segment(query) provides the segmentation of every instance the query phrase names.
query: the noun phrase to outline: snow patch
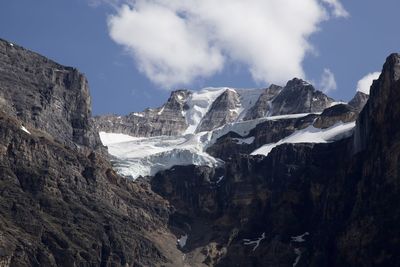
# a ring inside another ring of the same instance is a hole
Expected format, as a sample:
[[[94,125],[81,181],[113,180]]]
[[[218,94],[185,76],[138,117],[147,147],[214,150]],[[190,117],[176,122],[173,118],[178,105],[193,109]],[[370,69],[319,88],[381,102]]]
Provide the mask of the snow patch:
[[[177,240],[178,247],[179,246],[181,248],[185,247],[186,244],[188,239],[188,235],[187,234],[182,236]]]
[[[137,140],[141,138],[133,137],[128,135],[117,133],[113,133],[99,132],[100,138],[103,144],[104,145],[106,146],[111,145],[116,143],[120,143],[130,141]]]
[[[241,121],[246,115],[249,109],[251,109],[255,104],[264,90],[260,89],[235,89],[236,92],[239,96],[240,101],[241,105],[237,112],[239,114],[236,120],[237,121]]]
[[[294,267],[297,266],[298,262],[299,263],[302,253],[300,249],[301,248],[294,248],[294,252],[297,256],[292,266]]]
[[[224,91],[228,89],[227,87],[215,88],[209,87],[211,88],[205,88],[201,90],[190,95],[186,103],[189,108],[185,111],[183,113],[187,123],[189,125],[184,134],[189,134],[195,132],[202,119],[205,115],[217,97],[219,97]]]
[[[216,184],[218,184],[223,180],[224,176],[220,176],[216,182]]]
[[[158,113],[156,114],[161,115],[163,113],[165,106],[162,106],[162,107]]]
[[[254,252],[259,246],[261,241],[265,239],[265,231],[259,238],[253,239],[243,239],[244,243],[244,245],[254,245],[253,250]]]
[[[144,114],[136,112],[134,112],[133,115],[139,117],[144,117]]]
[[[236,141],[237,144],[252,144],[254,142],[255,138],[256,137],[250,137],[248,138],[233,138],[232,140]]]
[[[292,242],[305,242],[305,236],[309,235],[309,232],[305,232],[304,234],[296,236],[292,236],[291,239]]]
[[[32,134],[23,126],[22,125],[20,129],[29,134]]]
[[[352,131],[355,126],[355,122],[351,122],[349,123],[338,123],[329,128],[325,129],[319,129],[312,126],[312,125],[302,130],[298,130],[291,135],[287,137],[282,139],[278,142],[264,145],[252,152],[251,155],[268,155],[273,148],[282,144],[289,143],[325,143],[330,142],[341,139],[350,135]]]

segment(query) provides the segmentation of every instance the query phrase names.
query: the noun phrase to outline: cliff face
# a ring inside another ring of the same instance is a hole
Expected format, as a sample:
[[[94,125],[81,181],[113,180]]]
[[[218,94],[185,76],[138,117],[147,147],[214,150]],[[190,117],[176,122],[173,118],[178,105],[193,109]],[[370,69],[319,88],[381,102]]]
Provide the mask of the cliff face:
[[[225,155],[226,165],[218,170],[195,166],[177,167],[157,174],[152,180],[152,188],[168,200],[177,209],[173,216],[177,228],[189,236],[185,250],[189,264],[191,259],[202,259],[203,263],[210,266],[398,266],[400,262],[398,251],[400,244],[399,239],[400,208],[397,204],[400,200],[400,163],[400,127],[397,122],[400,118],[400,55],[394,54],[387,59],[380,78],[372,85],[370,98],[358,118],[354,135],[341,141],[325,144],[285,144],[274,148],[267,157],[238,154],[240,150],[233,147],[226,153],[227,147],[214,147],[214,153]],[[344,105],[321,114],[321,127],[339,114],[345,119],[356,110]]]
[[[114,115],[98,116],[93,119],[97,131],[113,132],[122,133],[133,136],[144,137],[165,135],[172,136],[182,133],[188,126],[185,118],[183,115],[185,108],[186,101],[192,92],[185,90],[179,90],[172,92],[170,97],[162,107],[154,109],[147,109],[142,112],[134,112],[126,116],[116,116]]]
[[[305,113],[320,112],[329,107],[335,101],[321,92],[316,90],[312,85],[300,79],[295,78],[290,80],[278,95],[273,99],[272,103],[273,109],[272,107],[271,115],[293,114],[296,113]]]
[[[0,40],[0,96],[1,110],[7,114],[15,116],[22,121],[26,129],[31,127],[43,130],[56,140],[70,146],[80,145],[95,148],[102,145],[97,134],[89,120],[91,113],[91,104],[87,79],[74,68],[62,66],[44,57],[3,40]]]
[[[159,196],[153,193],[147,184],[138,182],[134,183],[117,175],[102,150],[97,149],[100,145],[98,134],[94,131],[90,122],[90,100],[86,79],[77,70],[62,66],[34,53],[4,41],[0,41],[0,163],[0,266],[182,266],[182,255],[175,246],[176,238],[167,227],[170,211],[170,205]]]

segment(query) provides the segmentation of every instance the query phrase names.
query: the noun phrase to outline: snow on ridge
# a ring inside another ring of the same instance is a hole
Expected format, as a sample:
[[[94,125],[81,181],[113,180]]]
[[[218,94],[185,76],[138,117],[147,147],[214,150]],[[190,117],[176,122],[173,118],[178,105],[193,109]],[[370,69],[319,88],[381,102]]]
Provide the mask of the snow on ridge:
[[[264,145],[252,152],[251,155],[262,155],[266,156],[270,153],[273,148],[282,144],[289,143],[326,143],[334,141],[342,138],[347,136],[352,133],[352,131],[355,126],[355,122],[351,122],[349,123],[338,123],[329,128],[325,129],[320,129],[316,128],[311,125],[304,129],[296,131],[289,136],[284,138],[277,142]]]
[[[233,138],[232,140],[236,141],[238,145],[239,144],[252,144],[254,142],[255,138],[256,137],[251,137],[247,138]]]
[[[305,116],[309,114],[293,114],[287,115],[263,118],[227,124],[212,131],[206,131],[195,134],[191,133],[179,136],[132,137],[124,134],[100,132],[99,134],[103,145],[107,146],[110,154],[115,157],[114,162],[114,167],[118,173],[135,179],[140,176],[154,175],[158,172],[179,165],[192,165],[216,167],[222,165],[222,161],[213,157],[205,152],[208,147],[216,142],[218,138],[230,132],[234,132],[241,136],[245,137],[255,127],[260,123],[269,120],[276,120],[296,118]],[[233,138],[240,144],[250,144],[254,141],[254,137],[248,137],[244,138]]]
[[[241,106],[238,110],[238,114],[239,114],[236,120],[237,121],[241,121],[245,117],[247,113],[255,104],[264,90],[265,89],[235,89],[236,92],[239,96]]]
[[[230,88],[224,87],[215,88],[211,87],[203,89],[199,91],[193,92],[189,97],[186,103],[188,105],[189,109],[183,112],[185,118],[188,125],[189,125],[184,134],[194,133],[197,127],[200,123],[202,119],[210,108],[212,104],[215,100],[217,98],[225,91]]]

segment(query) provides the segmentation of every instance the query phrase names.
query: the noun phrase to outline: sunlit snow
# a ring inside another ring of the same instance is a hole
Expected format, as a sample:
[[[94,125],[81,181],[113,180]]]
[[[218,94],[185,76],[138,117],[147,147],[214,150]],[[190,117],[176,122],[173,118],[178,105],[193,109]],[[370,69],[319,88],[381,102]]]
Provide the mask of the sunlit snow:
[[[21,130],[22,130],[27,133],[30,134],[32,134],[23,126],[21,126]]]
[[[187,134],[179,136],[134,137],[123,134],[100,132],[100,137],[103,145],[107,146],[110,154],[115,157],[114,162],[114,167],[118,173],[135,179],[140,176],[154,175],[158,172],[179,165],[192,165],[216,167],[222,165],[222,161],[211,156],[205,152],[207,148],[214,143],[220,137],[230,132],[234,132],[241,136],[246,136],[255,127],[260,123],[269,120],[278,120],[304,117],[309,114],[293,114],[287,115],[268,117],[258,119],[227,124],[212,131],[208,131],[192,134]],[[254,141],[254,137],[239,138],[233,138],[239,144],[250,144]]]
[[[265,239],[265,231],[259,238],[251,239],[243,239],[244,243],[244,245],[254,245],[253,250],[254,252],[259,246],[261,241]]]
[[[325,129],[320,129],[310,126],[302,130],[298,130],[291,135],[287,137],[282,139],[278,142],[274,143],[266,144],[252,152],[251,155],[263,155],[265,156],[269,154],[273,148],[279,145],[287,143],[325,143],[337,140],[346,136],[352,133],[352,130],[355,126],[355,122],[351,122],[349,123],[339,123],[329,128]]]

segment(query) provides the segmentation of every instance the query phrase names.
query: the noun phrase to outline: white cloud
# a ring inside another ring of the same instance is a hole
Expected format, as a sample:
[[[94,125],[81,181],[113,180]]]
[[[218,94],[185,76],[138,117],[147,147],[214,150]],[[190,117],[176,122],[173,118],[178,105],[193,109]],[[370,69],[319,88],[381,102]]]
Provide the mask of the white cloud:
[[[378,79],[381,73],[382,72],[374,72],[366,75],[358,81],[357,86],[357,90],[366,94],[369,94],[371,85],[372,85],[373,80],[374,80]]]
[[[328,18],[328,12],[332,11],[335,16],[345,11],[339,2],[330,0],[221,0],[172,0],[168,1],[156,0],[131,0],[119,8],[117,13],[109,17],[108,23],[110,35],[114,41],[122,45],[134,58],[140,71],[157,84],[165,88],[188,84],[199,78],[209,77],[222,70],[225,64],[235,62],[245,65],[249,70],[254,80],[260,83],[273,83],[282,84],[293,77],[306,78],[302,65],[303,59],[313,49],[308,37],[319,30],[319,24]],[[329,4],[324,5],[321,1]]]
[[[329,92],[337,89],[337,86],[334,74],[333,73],[330,69],[326,68],[325,68],[321,77],[320,86],[320,87],[324,93],[328,93]]]

